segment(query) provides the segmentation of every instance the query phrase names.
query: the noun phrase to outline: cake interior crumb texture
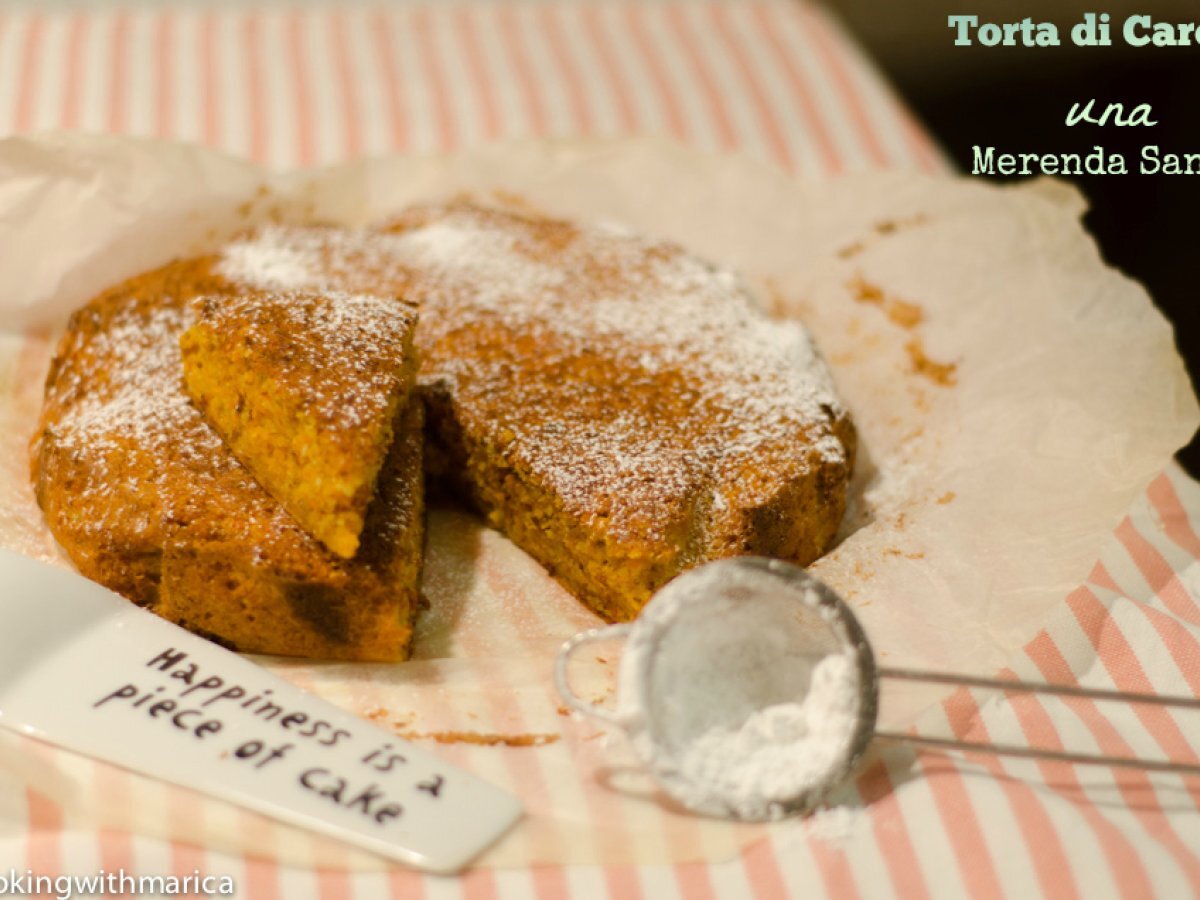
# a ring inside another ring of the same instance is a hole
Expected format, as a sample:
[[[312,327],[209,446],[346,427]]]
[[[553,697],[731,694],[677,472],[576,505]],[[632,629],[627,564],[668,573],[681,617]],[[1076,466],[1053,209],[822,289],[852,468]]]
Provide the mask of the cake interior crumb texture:
[[[330,292],[323,294],[256,290],[233,296],[203,296],[193,303],[196,322],[180,336],[185,389],[192,401],[251,474],[310,533],[340,557],[353,558],[381,465],[393,437],[393,422],[415,383],[416,363],[412,342],[416,311],[395,299]]]

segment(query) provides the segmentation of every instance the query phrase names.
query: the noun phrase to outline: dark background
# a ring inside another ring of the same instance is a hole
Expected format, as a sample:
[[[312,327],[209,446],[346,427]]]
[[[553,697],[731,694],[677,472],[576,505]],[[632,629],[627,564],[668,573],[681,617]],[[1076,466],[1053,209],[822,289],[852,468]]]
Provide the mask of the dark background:
[[[1136,174],[1143,144],[1156,144],[1163,151],[1200,153],[1200,46],[1132,48],[1120,36],[1126,16],[1147,13],[1157,21],[1200,23],[1200,2],[1151,2],[1136,6],[1122,2],[948,2],[867,3],[862,0],[835,0],[832,7],[867,49],[962,172],[970,172],[973,145],[995,146],[998,152],[1089,152],[1097,144],[1124,154],[1129,176],[1072,176],[1091,204],[1085,223],[1098,240],[1107,261],[1143,283],[1176,328],[1176,343],[1185,358],[1194,384],[1200,384],[1200,175],[1146,176]],[[960,14],[978,15],[980,22],[1049,21],[1058,25],[1061,47],[956,47],[947,17]],[[1142,102],[1152,105],[1155,127],[1066,126],[1065,118],[1072,105],[1094,99],[1097,112],[1112,102],[1124,102],[1128,111]],[[1070,28],[1088,12],[1111,13],[1112,47],[1077,48],[1070,42]],[[1200,441],[1194,439],[1178,456],[1192,475],[1200,475]]]

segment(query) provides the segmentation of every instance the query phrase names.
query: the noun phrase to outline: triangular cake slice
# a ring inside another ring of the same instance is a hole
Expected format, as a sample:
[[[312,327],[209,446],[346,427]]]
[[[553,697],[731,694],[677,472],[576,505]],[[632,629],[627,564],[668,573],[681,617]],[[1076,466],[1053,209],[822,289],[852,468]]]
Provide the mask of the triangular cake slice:
[[[305,530],[341,558],[352,558],[358,550],[368,506],[393,437],[397,413],[406,405],[417,374],[413,335],[417,319],[415,309],[396,299],[350,293],[247,290],[232,294],[199,297],[193,304],[195,322],[180,336],[186,392],[243,465]]]

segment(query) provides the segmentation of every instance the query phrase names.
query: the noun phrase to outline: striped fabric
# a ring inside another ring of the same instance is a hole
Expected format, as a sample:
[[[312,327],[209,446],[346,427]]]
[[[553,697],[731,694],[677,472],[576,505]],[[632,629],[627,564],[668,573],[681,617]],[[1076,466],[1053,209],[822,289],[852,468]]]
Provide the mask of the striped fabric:
[[[511,4],[410,4],[381,8],[274,8],[263,11],[203,11],[199,5],[162,11],[86,10],[49,16],[32,6],[0,11],[0,133],[69,128],[195,140],[278,167],[321,165],[363,155],[446,150],[483,141],[523,136],[665,134],[716,151],[738,150],[817,176],[860,166],[940,166],[938,153],[864,59],[828,19],[805,7],[779,3],[541,3]]]
[[[858,779],[833,798],[835,808],[773,832],[728,861],[710,864],[544,867],[516,870],[478,869],[458,879],[432,878],[401,870],[388,873],[298,869],[117,831],[100,831],[74,824],[66,810],[23,786],[20,774],[55,751],[28,741],[24,760],[6,760],[0,776],[0,864],[46,873],[111,871],[154,874],[224,873],[236,879],[243,896],[268,898],[443,897],[822,897],[1179,897],[1200,894],[1200,789],[1178,777],[1085,767],[887,748],[864,767]],[[1200,694],[1200,487],[1174,466],[1155,480],[1114,532],[1086,584],[1069,595],[1058,615],[1032,639],[1004,675],[1127,690]],[[1198,761],[1200,715],[1178,716],[1153,709],[1105,708],[1092,702],[987,697],[976,691],[952,693],[919,724],[922,732],[1081,751]],[[97,765],[94,790],[115,799],[128,795],[124,773]],[[187,796],[167,794],[167,818],[194,815],[197,807]],[[258,826],[231,809],[227,826],[235,834]]]
[[[65,127],[196,140],[279,167],[327,164],[366,154],[441,150],[516,136],[663,133],[713,151],[737,150],[817,178],[867,165],[943,169],[946,162],[854,46],[829,18],[814,8],[785,2],[627,2],[418,4],[207,11],[197,5],[147,11],[92,9],[49,14],[30,7],[0,8],[0,134]],[[887,748],[838,796],[839,809],[775,831],[728,861],[661,866],[584,866],[472,871],[461,878],[298,868],[74,822],[69,808],[24,787],[47,749],[29,742],[14,759],[0,759],[0,868],[41,873],[228,874],[237,881],[240,895],[253,898],[462,897],[941,897],[945,896],[1168,897],[1200,895],[1200,783],[1170,776]],[[1011,665],[1013,675],[1134,690],[1200,694],[1200,488],[1174,466],[1154,482],[1115,533],[1089,578]],[[1138,710],[959,691],[927,715],[920,729],[962,737],[1198,760],[1200,722],[1151,708]],[[120,798],[123,773],[97,768],[97,792]],[[231,832],[255,826],[231,812]],[[185,817],[190,806],[162,812]]]

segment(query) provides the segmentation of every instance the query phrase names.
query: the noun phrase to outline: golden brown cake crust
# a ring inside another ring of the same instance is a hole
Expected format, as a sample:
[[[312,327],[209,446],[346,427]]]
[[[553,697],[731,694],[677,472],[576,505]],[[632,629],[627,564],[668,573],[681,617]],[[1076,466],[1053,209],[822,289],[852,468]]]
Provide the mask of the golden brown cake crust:
[[[51,529],[82,573],[175,621],[246,651],[354,659],[396,660],[406,656],[415,608],[423,534],[420,431],[422,408],[412,403],[379,481],[379,496],[369,509],[360,551],[353,560],[341,560],[304,531],[240,464],[184,394],[178,337],[193,319],[189,303],[194,297],[236,294],[236,285],[215,272],[213,257],[176,262],[110,289],[74,314],[52,362],[41,421],[31,447],[33,484]]]

